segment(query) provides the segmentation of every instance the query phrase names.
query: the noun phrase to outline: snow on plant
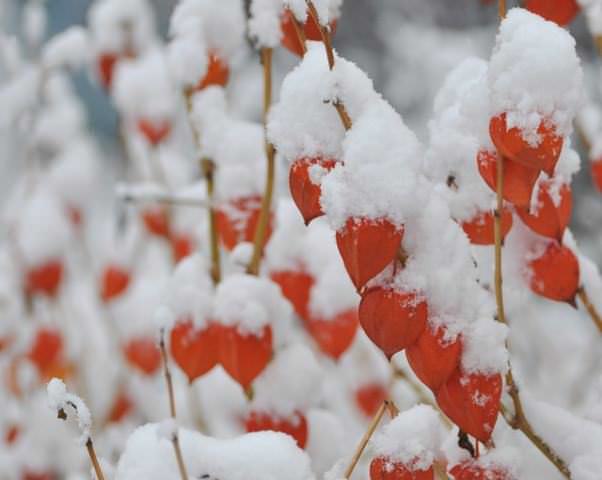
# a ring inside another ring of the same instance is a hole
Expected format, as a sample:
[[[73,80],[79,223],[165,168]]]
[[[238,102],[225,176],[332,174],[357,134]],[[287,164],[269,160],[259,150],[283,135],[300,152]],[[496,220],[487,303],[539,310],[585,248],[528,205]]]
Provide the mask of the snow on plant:
[[[73,26],[40,45],[45,24],[40,2],[27,2],[25,41],[0,37],[0,59],[7,78],[0,88],[2,141],[19,167],[4,202],[0,251],[0,364],[6,388],[0,390],[4,414],[0,420],[0,477],[18,480],[52,479],[93,470],[97,479],[190,479],[251,480],[492,478],[510,480],[524,477],[599,479],[601,432],[598,424],[597,341],[578,322],[589,316],[602,329],[600,292],[602,282],[597,266],[583,254],[568,226],[573,203],[571,182],[579,168],[578,144],[570,139],[576,115],[590,141],[602,130],[592,111],[582,111],[583,73],[571,34],[525,9],[511,9],[501,23],[491,58],[458,61],[436,96],[428,141],[423,144],[362,69],[333,50],[333,38],[343,10],[341,0],[252,0],[246,19],[243,1],[180,0],[173,10],[165,40],[159,35],[150,1],[97,0],[90,9],[87,26]],[[123,169],[113,169],[109,153],[98,146],[69,74],[87,66],[118,113]],[[580,10],[574,0],[549,5],[530,0],[527,9],[564,25]],[[531,373],[534,357],[555,357],[554,377]],[[72,423],[55,422],[47,404],[62,418],[75,414],[84,449],[70,441]],[[287,74],[275,50],[281,46],[301,59]],[[581,2],[595,36],[596,4]],[[590,158],[599,157],[599,142],[591,141]]]

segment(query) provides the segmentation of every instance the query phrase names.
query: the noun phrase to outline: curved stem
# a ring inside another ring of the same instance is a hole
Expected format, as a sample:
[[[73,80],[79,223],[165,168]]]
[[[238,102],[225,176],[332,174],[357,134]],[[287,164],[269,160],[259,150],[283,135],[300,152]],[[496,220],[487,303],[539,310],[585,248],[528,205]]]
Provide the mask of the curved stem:
[[[104,480],[105,478],[101,467],[96,454],[93,444],[92,439],[89,437],[85,445],[92,464],[97,478],[97,480]]]
[[[592,320],[600,332],[602,334],[602,318],[591,301],[583,286],[582,286],[577,290],[577,295],[585,307],[589,314]]]
[[[171,373],[169,368],[167,354],[165,346],[164,331],[161,331],[159,344],[164,370],[164,374],[168,391],[169,401],[170,415],[172,419],[176,420],[176,409],[175,398]],[[184,463],[179,441],[179,438],[177,426],[171,439],[180,474],[181,480],[188,480],[188,474]]]
[[[265,145],[267,162],[265,191],[262,200],[260,213],[254,237],[253,253],[249,264],[247,268],[247,273],[254,275],[258,275],[261,260],[269,223],[270,210],[273,194],[275,174],[275,151],[273,146],[267,139],[267,118],[272,100],[272,57],[273,49],[264,47],[261,51],[261,56],[264,74],[264,102],[263,121],[266,132]]]

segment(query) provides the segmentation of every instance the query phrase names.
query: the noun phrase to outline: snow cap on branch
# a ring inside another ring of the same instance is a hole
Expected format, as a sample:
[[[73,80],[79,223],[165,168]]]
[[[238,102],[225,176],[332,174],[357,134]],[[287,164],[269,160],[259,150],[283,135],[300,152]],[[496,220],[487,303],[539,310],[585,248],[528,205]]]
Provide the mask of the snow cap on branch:
[[[73,26],[56,35],[46,44],[42,53],[42,59],[43,63],[46,68],[56,68],[62,66],[76,68],[82,65],[88,58],[90,48],[88,34],[84,28],[79,26]]]
[[[59,418],[66,420],[67,416],[67,410],[72,409],[76,415],[78,424],[81,434],[81,442],[84,443],[88,441],[90,437],[90,432],[92,421],[90,411],[82,399],[76,395],[69,393],[63,381],[57,378],[53,378],[47,385],[48,400],[50,408],[56,411]]]

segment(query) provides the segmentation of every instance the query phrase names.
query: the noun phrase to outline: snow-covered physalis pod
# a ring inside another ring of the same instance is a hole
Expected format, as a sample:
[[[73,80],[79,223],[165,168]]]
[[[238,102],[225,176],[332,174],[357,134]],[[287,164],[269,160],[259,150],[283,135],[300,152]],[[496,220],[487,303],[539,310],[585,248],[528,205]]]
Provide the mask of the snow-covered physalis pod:
[[[25,277],[24,287],[26,294],[30,295],[35,294],[39,294],[54,298],[58,292],[63,276],[63,264],[61,260],[57,259],[50,259],[27,270]]]
[[[372,418],[385,400],[388,394],[386,386],[378,382],[374,382],[372,383],[368,383],[359,387],[355,392],[355,400],[358,407],[363,414],[368,418]]]
[[[555,241],[551,241],[542,253],[531,259],[528,264],[528,270],[531,290],[535,293],[546,298],[553,300],[567,302],[573,305],[575,296],[579,287],[580,274],[579,263],[574,253],[568,248]]]
[[[152,336],[139,336],[131,339],[124,345],[123,350],[126,359],[130,365],[138,370],[142,373],[149,376],[155,374],[159,368],[161,363],[161,353]]]
[[[476,245],[493,245],[495,242],[494,227],[495,220],[493,211],[478,212],[472,219],[462,222],[461,226],[468,237],[471,244]],[[501,220],[501,229],[502,239],[504,239],[511,228],[513,223],[512,213],[509,208],[504,207],[502,211]]]
[[[358,328],[358,314],[357,309],[353,308],[339,313],[332,318],[325,319],[321,318],[309,318],[305,323],[307,329],[315,341],[322,352],[333,359],[338,360],[343,353],[351,346]]]
[[[304,449],[308,438],[308,424],[304,415],[299,411],[294,412],[292,416],[285,418],[279,416],[268,412],[251,411],[245,419],[245,428],[247,432],[268,431],[274,431],[283,433],[291,436],[300,448]]]
[[[563,137],[557,134],[554,125],[545,120],[541,121],[537,130],[538,143],[532,144],[524,138],[521,130],[517,127],[507,128],[506,119],[506,113],[491,118],[489,128],[491,138],[498,151],[504,156],[529,168],[543,171],[551,177],[560,156],[563,144]]]
[[[565,183],[558,187],[557,192],[552,191],[556,188],[551,180],[540,181],[536,203],[533,209],[527,207],[517,208],[516,211],[521,220],[533,231],[541,235],[561,241],[565,230],[569,223],[572,209],[572,194],[570,186]]]
[[[176,263],[192,254],[194,249],[194,242],[192,236],[186,233],[169,233],[169,240],[171,248],[174,263]]]
[[[253,381],[265,368],[273,356],[272,329],[267,324],[258,335],[251,333],[241,333],[237,325],[233,326],[222,326],[219,336],[219,360],[226,372],[247,392]]]
[[[436,393],[436,401],[443,412],[463,431],[471,435],[483,443],[488,443],[496,423],[500,407],[500,402],[502,390],[502,378],[500,374],[487,375],[463,373],[459,367],[440,388]]]
[[[108,302],[122,295],[127,289],[131,280],[130,272],[123,266],[116,264],[109,264],[104,269],[101,275],[100,284],[100,297],[103,302]]]
[[[305,224],[309,224],[312,220],[324,214],[320,203],[321,191],[320,181],[323,174],[333,169],[336,164],[335,159],[325,159],[321,157],[315,157],[313,158],[302,158],[298,159],[292,163],[289,174],[289,184],[291,195],[304,220]]]
[[[111,407],[107,416],[107,423],[118,423],[129,415],[133,411],[134,407],[134,403],[124,390],[119,390],[115,396]]]
[[[146,139],[151,146],[157,146],[169,136],[172,126],[170,120],[159,120],[144,118],[138,119],[137,127],[140,132]]]
[[[171,355],[175,362],[186,375],[190,383],[199,377],[210,371],[219,362],[218,351],[218,345],[222,327],[218,324],[210,323],[201,328],[195,326],[190,318],[184,318],[176,323],[171,332],[170,339],[170,349]]]
[[[505,200],[517,206],[527,206],[530,204],[532,192],[541,171],[528,167],[504,157],[503,162],[503,182],[502,195]],[[497,191],[497,153],[482,149],[477,153],[477,164],[479,172],[487,184],[493,191]]]
[[[602,158],[591,161],[591,174],[593,182],[598,191],[602,193]]]
[[[434,472],[432,467],[426,470],[414,470],[409,466],[396,462],[391,461],[384,457],[375,457],[370,464],[370,480],[434,480]]]
[[[480,465],[475,461],[466,461],[454,466],[450,470],[453,480],[514,480],[514,476],[505,468],[501,466],[491,465],[486,466]]]
[[[397,290],[384,287],[375,287],[363,293],[359,308],[359,320],[362,327],[368,336],[383,352],[389,359],[395,354],[415,343],[424,330],[427,324],[428,312],[427,303],[417,292]]]
[[[523,6],[530,11],[539,15],[547,20],[552,21],[561,26],[565,26],[569,24],[580,11],[580,7],[577,0],[527,0]]]
[[[270,278],[280,287],[282,294],[292,305],[295,311],[302,319],[307,320],[309,317],[308,304],[309,306],[310,291],[315,281],[314,277],[302,268],[294,270],[283,270],[275,271],[270,274]]]
[[[294,20],[292,12],[287,9],[283,11],[281,18],[281,29],[282,33],[281,44],[291,52],[299,56],[303,56],[303,46],[302,46],[294,24]],[[313,18],[308,13],[306,21],[302,26],[304,35],[307,40],[318,41],[322,39],[319,26]],[[336,31],[336,20],[330,21],[330,30],[332,34]]]
[[[224,87],[227,83],[229,78],[229,68],[226,62],[215,52],[211,52],[208,56],[207,72],[194,89],[196,92],[210,86],[215,85]]]
[[[162,237],[168,237],[169,233],[169,216],[167,210],[161,206],[149,206],[144,209],[142,213],[142,219],[146,229],[150,234]]]
[[[259,218],[261,206],[261,196],[251,196],[235,199],[216,209],[216,217],[217,229],[222,243],[227,250],[231,250],[239,243],[244,241],[249,243],[253,241],[256,228]],[[271,213],[267,231],[264,242],[267,243],[271,234],[272,228],[272,216]]]
[[[429,326],[426,327],[416,342],[406,349],[406,356],[409,364],[416,375],[420,380],[432,390],[436,391],[446,382],[456,369],[459,364],[462,346],[461,348],[461,338],[449,339],[445,339],[445,327],[439,327],[434,330]]]
[[[350,217],[343,228],[336,232],[336,240],[338,249],[348,273],[357,290],[360,290],[367,282],[386,268],[397,256],[403,236],[403,226],[398,227],[388,220],[384,218],[374,220],[366,218]]]

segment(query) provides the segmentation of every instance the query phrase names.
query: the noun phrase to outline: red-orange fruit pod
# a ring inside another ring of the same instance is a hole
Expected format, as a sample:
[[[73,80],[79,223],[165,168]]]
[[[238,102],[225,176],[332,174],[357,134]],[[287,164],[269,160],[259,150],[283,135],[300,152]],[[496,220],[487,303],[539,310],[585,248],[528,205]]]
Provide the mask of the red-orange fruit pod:
[[[531,260],[528,265],[530,277],[530,286],[532,291],[539,295],[552,300],[567,302],[573,304],[575,296],[579,287],[580,273],[579,264],[577,259],[573,252],[568,248],[554,241],[552,241],[541,255]]]
[[[50,328],[40,328],[37,332],[27,356],[31,362],[35,365],[40,372],[43,372],[59,361],[63,350],[63,341],[61,333],[57,330]]]
[[[505,200],[517,206],[528,206],[530,203],[532,192],[540,172],[539,170],[530,168],[504,157],[503,162],[503,182],[502,195]],[[477,164],[480,174],[487,184],[494,192],[497,191],[497,154],[483,149],[477,153]]]
[[[130,281],[130,274],[128,270],[118,265],[112,265],[107,266],[104,270],[101,277],[100,296],[103,302],[108,302],[122,295],[128,288]]]
[[[302,269],[296,270],[285,270],[275,271],[270,274],[271,279],[279,286],[283,295],[292,305],[296,313],[305,321],[309,318],[308,308],[310,296],[310,291],[315,281],[313,276]]]
[[[322,352],[333,359],[338,360],[342,354],[346,352],[351,345],[354,339],[359,325],[357,309],[354,308],[343,312],[330,319],[310,318],[306,323],[306,327]]]
[[[153,338],[144,336],[142,337],[134,338],[128,341],[123,348],[124,355],[129,364],[144,374],[149,376],[155,374],[159,368],[161,363],[161,354]]]
[[[469,221],[462,222],[461,226],[468,237],[472,245],[493,245],[495,242],[494,227],[495,220],[493,211],[488,211],[479,213]],[[501,227],[502,239],[504,239],[511,228],[513,223],[512,213],[509,208],[504,207],[502,211],[501,222]]]
[[[591,162],[591,173],[593,182],[598,191],[602,193],[602,159],[597,159]]]
[[[463,374],[459,367],[436,393],[436,401],[443,412],[462,430],[484,443],[488,442],[495,426],[499,412],[502,389],[502,375]]]
[[[123,391],[119,391],[115,397],[115,398],[107,416],[107,423],[119,423],[125,418],[132,412],[134,408],[134,404],[128,395]]]
[[[312,167],[317,166],[327,171],[331,170],[336,166],[336,161],[332,159],[326,159],[319,157],[314,158],[302,158],[295,161],[291,166],[289,174],[289,184],[291,195],[296,205],[303,217],[305,224],[309,224],[312,220],[324,214],[320,203],[321,191],[321,186],[312,182],[310,171]]]
[[[388,393],[386,387],[380,383],[369,383],[362,386],[355,391],[355,400],[357,405],[360,410],[367,418],[371,418],[375,415],[379,408],[386,399]]]
[[[192,254],[194,249],[194,242],[191,236],[185,233],[173,233],[169,235],[169,240],[173,257],[174,263],[176,263]]]
[[[166,140],[171,131],[171,122],[167,120],[159,121],[143,118],[138,121],[137,127],[140,132],[152,146],[156,146]]]
[[[210,324],[201,330],[195,327],[190,319],[185,319],[182,321],[178,321],[171,332],[170,339],[170,349],[172,358],[187,376],[190,383],[199,377],[207,373],[218,363],[219,359],[218,344],[222,326],[215,324]]]
[[[219,86],[224,86],[227,84],[229,77],[229,68],[226,62],[221,59],[215,52],[209,53],[208,60],[207,71],[204,77],[199,82],[195,88],[196,92],[210,86],[214,85]]]
[[[434,480],[434,472],[432,467],[426,470],[414,470],[402,463],[394,462],[384,457],[375,457],[370,464],[370,480]]]
[[[222,327],[219,338],[219,360],[226,372],[236,381],[240,384],[244,391],[248,391],[253,381],[265,368],[271,359],[273,354],[272,335],[272,328],[268,325],[263,328],[263,330],[259,336],[252,334],[244,334],[240,333],[237,326],[232,326]]]
[[[486,467],[478,464],[473,461],[466,461],[451,468],[450,470],[453,480],[514,480],[514,477],[509,473],[507,469],[493,465],[489,465]]]
[[[529,168],[544,171],[551,177],[561,152],[563,144],[563,137],[556,134],[555,127],[544,120],[541,121],[537,131],[540,140],[537,146],[530,145],[523,137],[521,130],[515,126],[507,130],[506,121],[506,114],[503,113],[499,115],[491,118],[489,127],[491,139],[498,150],[504,157],[507,157]]]
[[[434,331],[427,326],[417,341],[406,349],[406,356],[409,364],[416,375],[420,380],[432,390],[436,391],[446,382],[456,369],[460,361],[461,349],[461,339],[457,338],[451,341],[445,341],[445,329],[441,326]]]
[[[550,192],[554,185],[549,181],[542,181],[539,188],[537,196],[537,204],[536,208],[532,213],[528,207],[517,208],[516,212],[521,219],[531,230],[540,235],[555,239],[561,242],[565,230],[570,220],[572,205],[572,193],[569,184],[563,184],[559,189],[558,194],[560,198],[558,206],[556,205]]]
[[[24,287],[27,295],[38,294],[50,297],[55,297],[59,290],[63,276],[63,265],[61,261],[57,259],[51,259],[28,270],[25,277],[25,283]]]
[[[359,290],[371,279],[383,271],[396,257],[400,248],[403,235],[403,227],[398,227],[385,218],[375,220],[366,218],[350,217],[344,227],[336,233],[337,246],[347,271],[355,287]]]
[[[359,319],[362,327],[368,336],[383,352],[389,359],[395,354],[415,343],[423,332],[427,323],[428,310],[426,301],[422,300],[415,292],[398,291],[390,288],[376,287],[365,292],[359,305]]]
[[[294,24],[294,20],[292,12],[286,8],[281,17],[281,33],[282,31],[281,43],[284,47],[293,53],[301,57],[303,54],[304,49],[301,43]],[[307,40],[318,41],[322,39],[319,26],[308,13],[305,24],[302,25],[302,32]],[[336,30],[336,20],[330,21],[330,30],[333,35]]]
[[[274,431],[283,433],[292,437],[300,448],[305,448],[308,437],[308,425],[305,417],[301,412],[296,412],[289,418],[282,418],[271,414],[267,412],[252,411],[245,420],[245,427],[247,432],[268,431]]]
[[[97,71],[101,85],[106,89],[104,90],[110,90],[112,83],[114,69],[116,65],[119,58],[116,53],[105,53],[100,55],[97,59]]]
[[[561,26],[566,26],[571,22],[580,11],[580,7],[576,0],[527,0],[524,6],[525,8],[534,13],[539,15],[547,20],[552,21]]]
[[[142,219],[147,230],[150,234],[167,238],[170,232],[169,223],[169,217],[166,209],[159,206],[145,208],[142,213]]]
[[[232,201],[227,205],[216,209],[216,221],[218,233],[222,243],[227,250],[232,250],[239,242],[253,242],[256,229],[259,219],[261,207],[261,197],[257,196],[251,196],[249,197],[243,197]],[[271,212],[264,241],[264,245],[269,240],[272,230],[272,215]]]

